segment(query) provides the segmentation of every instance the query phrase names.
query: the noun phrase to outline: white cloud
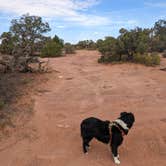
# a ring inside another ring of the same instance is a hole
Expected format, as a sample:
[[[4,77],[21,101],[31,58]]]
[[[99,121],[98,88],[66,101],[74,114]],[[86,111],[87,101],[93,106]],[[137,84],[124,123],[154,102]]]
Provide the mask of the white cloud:
[[[30,13],[32,15],[37,15],[46,17],[50,17],[79,24],[87,26],[108,24],[108,19],[104,17],[95,15],[89,15],[84,11],[98,4],[99,4],[100,0],[83,0],[85,1],[79,0],[29,0],[0,0],[0,11],[5,12],[11,13],[15,13],[17,15],[21,15],[26,13]]]
[[[54,27],[61,29],[64,29],[66,27],[63,25],[58,25]]]
[[[60,22],[67,24],[75,25],[75,24],[83,26],[95,26],[118,25],[122,25],[127,24],[125,25],[137,24],[133,20],[125,21],[122,19],[118,19],[116,20],[107,15],[103,16],[101,16],[93,14],[88,14],[91,13],[87,10],[90,10],[93,6],[97,5],[102,1],[100,0],[0,0],[0,11],[2,12],[6,12],[10,14],[15,14],[15,16],[19,16],[26,13],[30,13],[31,15],[35,15],[42,16],[47,21],[56,22],[54,23]],[[64,26],[57,26],[57,28],[64,28]]]
[[[145,5],[151,7],[157,7],[162,8],[166,8],[166,2],[152,2],[154,3],[150,2],[146,2]]]
[[[96,31],[97,32],[92,33],[95,35],[101,34],[100,33]]]
[[[98,4],[101,2],[98,0],[87,0],[81,1],[75,0],[75,4],[76,8],[85,9]]]
[[[126,26],[130,25],[131,26],[137,26],[138,25],[138,21],[136,20],[131,20],[127,19],[129,20],[123,19],[123,21],[121,21],[122,19],[121,17],[121,20],[111,21],[109,22],[113,25],[122,26],[126,25]]]

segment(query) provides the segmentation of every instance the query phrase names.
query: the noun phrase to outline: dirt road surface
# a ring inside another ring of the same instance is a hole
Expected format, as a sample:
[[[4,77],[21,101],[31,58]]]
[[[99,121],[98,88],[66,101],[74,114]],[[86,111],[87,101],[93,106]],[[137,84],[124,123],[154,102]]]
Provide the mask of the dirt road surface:
[[[108,146],[94,140],[92,141],[90,150],[87,156],[82,153],[82,144],[80,136],[80,124],[81,120],[87,117],[92,116],[104,119],[113,120],[117,118],[122,111],[129,111],[134,113],[136,118],[136,122],[121,146],[119,150],[121,163],[122,166],[166,166],[166,72],[159,70],[159,67],[146,67],[141,65],[131,64],[106,65],[96,63],[99,56],[97,51],[80,51],[75,55],[53,59],[50,60],[50,64],[55,71],[51,73],[47,82],[41,85],[35,85],[40,87],[34,96],[35,102],[33,118],[28,124],[22,127],[21,133],[17,132],[15,136],[8,139],[4,142],[0,142],[0,166],[93,166],[113,166],[114,165]],[[166,61],[161,64],[166,66]]]

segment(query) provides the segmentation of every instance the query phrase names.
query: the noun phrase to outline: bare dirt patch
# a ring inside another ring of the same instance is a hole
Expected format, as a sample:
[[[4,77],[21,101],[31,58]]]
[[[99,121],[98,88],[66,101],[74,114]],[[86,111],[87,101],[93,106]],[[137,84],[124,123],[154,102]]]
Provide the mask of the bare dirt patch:
[[[25,137],[9,140],[5,144],[1,144],[0,157],[0,161],[3,166],[53,166],[57,165],[64,166],[81,166],[88,165],[103,166],[114,165],[112,158],[107,146],[104,145],[94,140],[92,142],[92,147],[88,155],[85,156],[82,152],[80,133],[80,123],[82,119],[90,116],[94,116],[103,119],[113,120],[117,118],[122,111],[130,111],[134,113],[136,118],[136,123],[129,133],[120,149],[121,166],[166,166],[165,158],[166,154],[166,136],[165,129],[166,125],[165,121],[166,113],[166,72],[159,70],[159,67],[146,67],[141,65],[131,64],[103,65],[96,62],[99,56],[97,51],[79,51],[76,55],[54,59],[50,59],[50,65],[54,71],[60,71],[49,73],[49,80],[40,86],[36,85],[37,91],[33,96],[35,100],[34,107],[34,116],[24,128],[26,129],[24,133]],[[6,144],[11,146],[3,149]],[[27,132],[30,128],[32,132]],[[165,65],[164,61],[161,65]]]

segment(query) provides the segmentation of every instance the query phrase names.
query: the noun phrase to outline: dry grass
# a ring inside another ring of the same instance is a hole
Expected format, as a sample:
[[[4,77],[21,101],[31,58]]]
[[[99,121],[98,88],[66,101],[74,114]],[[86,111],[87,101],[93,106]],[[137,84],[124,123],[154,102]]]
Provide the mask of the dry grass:
[[[30,95],[30,89],[31,89],[33,85],[33,81],[35,80],[36,75],[34,74],[28,74],[12,73],[2,74],[1,72],[0,77],[0,137],[4,134],[6,134],[6,128],[10,127],[11,128],[15,127],[16,125],[16,119],[20,119],[23,116],[27,118],[32,115],[33,109],[33,100]]]

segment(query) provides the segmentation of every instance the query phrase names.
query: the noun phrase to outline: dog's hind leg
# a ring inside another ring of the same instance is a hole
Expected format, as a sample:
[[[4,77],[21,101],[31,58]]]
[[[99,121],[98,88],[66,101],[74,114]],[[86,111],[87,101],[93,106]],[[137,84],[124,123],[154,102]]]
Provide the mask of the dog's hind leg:
[[[83,152],[86,153],[87,153],[90,146],[89,143],[92,139],[94,137],[85,137],[87,138],[83,138]]]

